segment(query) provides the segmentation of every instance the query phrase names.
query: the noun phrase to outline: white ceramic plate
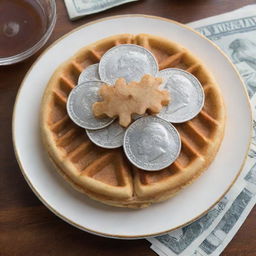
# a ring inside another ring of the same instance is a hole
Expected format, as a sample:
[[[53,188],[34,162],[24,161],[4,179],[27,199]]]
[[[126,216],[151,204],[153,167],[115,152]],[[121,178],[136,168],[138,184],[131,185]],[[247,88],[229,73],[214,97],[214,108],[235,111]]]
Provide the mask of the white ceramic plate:
[[[137,15],[111,17],[88,24],[70,33],[59,40],[43,53],[30,70],[24,80],[17,97],[13,119],[13,138],[17,158],[24,176],[35,193],[50,210],[63,219],[73,225],[86,231],[105,236],[124,238],[140,238],[155,235],[169,231],[188,223],[199,217],[217,202],[230,187],[239,173],[247,153],[251,137],[251,114],[249,102],[244,86],[238,74],[227,58],[209,41],[187,27],[168,20],[156,17]],[[121,33],[149,33],[165,37],[177,42],[189,49],[203,61],[215,77],[222,91],[227,109],[227,117],[226,132],[220,149],[214,161],[206,172],[202,176],[172,199],[151,206],[142,210],[123,209],[107,206],[89,199],[84,195],[77,192],[58,175],[48,159],[40,140],[39,131],[39,115],[41,98],[48,81],[54,71],[60,64],[71,56],[79,49],[86,45],[108,36]]]

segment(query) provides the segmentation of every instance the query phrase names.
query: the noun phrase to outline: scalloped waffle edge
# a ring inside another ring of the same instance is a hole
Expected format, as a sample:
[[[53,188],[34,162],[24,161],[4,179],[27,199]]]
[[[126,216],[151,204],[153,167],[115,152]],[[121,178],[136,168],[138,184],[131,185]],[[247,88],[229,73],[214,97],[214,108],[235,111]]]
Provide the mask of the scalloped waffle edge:
[[[102,39],[79,50],[75,55],[59,66],[52,76],[45,90],[41,106],[40,123],[41,133],[44,146],[56,168],[73,187],[92,198],[105,204],[122,207],[137,208],[146,207],[153,203],[165,200],[173,196],[187,185],[191,183],[208,167],[215,157],[224,135],[225,123],[225,106],[218,86],[205,66],[189,51],[178,44],[161,37],[147,34],[121,34]],[[131,165],[124,155],[122,148],[112,150],[99,148],[88,139],[84,130],[74,124],[68,116],[66,110],[66,103],[69,92],[76,85],[79,75],[87,66],[98,62],[103,54],[112,47],[123,43],[131,43],[140,45],[150,50],[155,56],[158,62],[160,70],[169,67],[181,68],[195,75],[202,84],[205,94],[205,103],[203,109],[195,118],[182,124],[174,124],[181,136],[182,144],[181,154],[173,164],[163,170],[154,172],[146,172]]]

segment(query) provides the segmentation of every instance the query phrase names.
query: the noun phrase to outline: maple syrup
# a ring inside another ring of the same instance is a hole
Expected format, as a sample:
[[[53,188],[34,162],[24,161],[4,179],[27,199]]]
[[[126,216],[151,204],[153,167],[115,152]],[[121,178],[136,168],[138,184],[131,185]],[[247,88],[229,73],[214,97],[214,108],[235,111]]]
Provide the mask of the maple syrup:
[[[36,0],[0,0],[0,57],[9,57],[20,53],[32,47],[35,43],[39,41],[47,29],[47,19],[43,9],[40,5]]]

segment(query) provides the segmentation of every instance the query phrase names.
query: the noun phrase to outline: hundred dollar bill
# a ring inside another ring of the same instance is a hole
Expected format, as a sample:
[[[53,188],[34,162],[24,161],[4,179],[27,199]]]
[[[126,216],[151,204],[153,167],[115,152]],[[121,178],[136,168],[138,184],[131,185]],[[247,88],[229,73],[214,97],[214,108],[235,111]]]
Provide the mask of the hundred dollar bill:
[[[215,228],[206,238],[200,245],[196,250],[197,253],[201,253],[198,255],[219,255],[231,240],[242,224],[244,222],[250,211],[255,204],[255,195],[256,191],[251,191],[245,187],[237,197],[230,208],[223,217],[219,223]]]
[[[100,12],[116,6],[135,1],[139,1],[137,0],[64,0],[68,13],[69,16],[71,20],[74,20],[87,15]]]
[[[243,171],[246,176],[239,180],[219,203],[205,215],[196,221],[189,225],[180,229],[170,232],[169,234],[149,239],[152,244],[151,248],[160,256],[181,255],[219,255],[233,237],[246,218],[256,201],[256,162],[254,158],[248,157],[245,169]],[[224,235],[216,238],[215,232],[218,236],[219,232],[215,231],[224,226],[224,222],[226,226],[225,240],[222,241],[220,238],[224,238]],[[220,246],[218,249],[216,245]],[[213,251],[217,248],[216,252]]]
[[[256,91],[256,5],[250,5],[226,14],[225,14],[190,23],[188,25],[194,28],[209,39],[216,43],[229,56],[231,60],[236,66],[244,80],[250,97],[254,95]]]
[[[148,239],[152,244],[151,248],[160,256],[171,255],[199,255],[203,256],[208,255],[219,255],[224,249],[234,236],[250,212],[250,211],[256,202],[256,150],[254,145],[252,143],[245,166],[242,171],[241,176],[231,189],[222,200],[205,215],[188,226],[178,229],[166,235]],[[256,111],[256,93],[252,100],[252,104],[255,111]],[[219,229],[223,227],[225,226],[224,231]],[[255,138],[253,142],[255,144]]]
[[[180,228],[169,233],[168,234],[148,239],[154,246],[152,249],[155,251],[158,250],[154,247],[157,247],[161,250],[162,254],[168,255],[181,255],[183,256],[192,255],[197,247],[203,242],[205,238],[215,227],[220,221],[225,214],[231,206],[233,202],[239,194],[243,186],[239,183],[235,183],[229,192],[225,195],[223,199],[219,202],[206,214],[200,218],[196,221],[182,228]],[[249,156],[243,170],[246,174],[249,172],[254,164],[254,161],[250,161]]]
[[[231,189],[221,201],[204,216],[188,226],[181,228],[159,237],[148,239],[152,244],[151,248],[161,256],[170,255],[195,255],[199,256],[212,255],[219,255],[224,249],[234,236],[246,218],[256,202],[256,131],[256,117],[254,113],[253,118],[253,133],[252,144],[247,159],[246,164],[239,178]],[[256,106],[256,5],[250,5],[228,13],[201,20],[188,24],[217,44],[228,55],[239,71],[247,87],[248,93],[251,99],[252,108],[255,110]]]
[[[248,172],[242,172],[240,182],[243,182],[242,190],[232,203],[231,207],[229,209],[222,218],[218,224],[214,228],[207,236],[201,244],[197,247],[195,251],[195,255],[200,255],[204,256],[209,255],[219,255],[225,248],[232,239],[237,232],[256,203],[256,162],[255,158],[256,154],[255,143],[255,126],[253,130],[254,136],[252,141],[252,145],[250,150],[249,155],[252,166]],[[251,101],[254,112],[255,115],[256,111],[256,93]]]

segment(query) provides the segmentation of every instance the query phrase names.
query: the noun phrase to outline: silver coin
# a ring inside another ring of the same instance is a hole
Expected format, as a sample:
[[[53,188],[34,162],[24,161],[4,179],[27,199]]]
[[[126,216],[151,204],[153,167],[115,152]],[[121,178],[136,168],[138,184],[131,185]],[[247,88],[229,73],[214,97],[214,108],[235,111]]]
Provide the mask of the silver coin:
[[[125,128],[119,125],[118,121],[115,121],[107,127],[102,129],[93,131],[94,130],[86,130],[86,132],[90,140],[97,145],[104,148],[117,148],[122,146],[123,144],[123,140],[125,132]]]
[[[159,77],[163,78],[164,82],[160,88],[168,90],[170,94],[171,100],[168,106],[164,107],[161,111],[157,116],[167,121],[174,123],[181,123],[189,120],[195,117],[201,110],[204,104],[205,95],[201,84],[196,77],[189,73],[183,70],[174,68],[170,68],[160,71],[158,74]]]
[[[173,68],[168,68],[159,72],[157,76],[162,77],[164,81],[160,88],[170,91],[171,101],[168,106],[164,107],[161,111],[157,116],[169,122],[174,123],[180,123],[185,122],[193,118],[202,110],[204,103],[204,92],[203,88],[201,84],[196,77],[189,73],[181,69]]]
[[[136,81],[140,81],[142,77],[146,74],[156,75],[158,71],[158,64],[155,58],[151,52],[144,48],[140,46],[132,44],[123,44],[114,47],[107,51],[102,57],[99,64],[99,73],[101,80],[108,82],[106,83],[114,84],[117,78],[125,78],[126,82]]]
[[[78,84],[80,84],[86,81],[99,80],[100,80],[99,74],[98,72],[98,68],[99,64],[98,63],[96,64],[91,65],[84,69],[82,73],[80,75],[78,80]]]
[[[141,169],[152,171],[160,170],[168,166],[176,160],[179,155],[181,148],[181,142],[180,137],[178,132],[173,125],[166,121],[162,119],[156,117],[150,116],[146,116],[148,117],[143,117],[137,120],[129,126],[125,133],[123,146],[125,153],[127,157],[131,162],[134,165]]]
[[[101,86],[103,82],[99,81],[87,81],[73,88],[68,98],[67,105],[67,111],[69,116],[72,120],[75,123],[79,126],[83,128],[95,130],[97,129],[101,129],[111,124],[115,119],[109,118],[95,118],[95,117],[92,111],[92,104],[96,102],[101,100],[100,96],[98,95],[98,91]]]
[[[132,114],[132,120],[134,120],[134,121],[138,119],[147,115],[147,114],[140,115],[138,114]]]

